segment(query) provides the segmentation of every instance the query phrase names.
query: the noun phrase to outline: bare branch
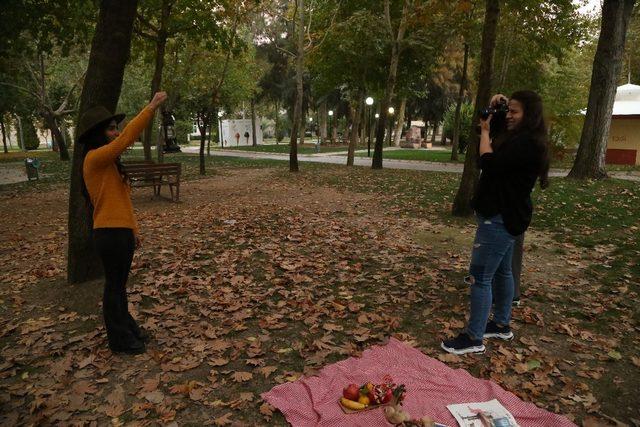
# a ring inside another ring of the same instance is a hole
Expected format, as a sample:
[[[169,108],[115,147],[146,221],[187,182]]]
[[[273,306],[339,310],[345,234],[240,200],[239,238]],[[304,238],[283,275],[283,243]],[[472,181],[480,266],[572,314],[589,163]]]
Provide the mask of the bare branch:
[[[157,34],[159,31],[159,29],[143,16],[138,12],[137,14],[136,12],[136,17],[139,22],[143,24],[149,29],[153,31]]]
[[[310,46],[308,50],[312,51],[319,48],[323,44],[326,39],[328,34],[332,31],[338,11],[338,8],[336,8],[333,15],[329,26],[325,31],[323,36],[319,43],[313,46]]]
[[[64,110],[66,107],[70,96],[73,92],[80,84],[84,79],[86,75],[86,70],[81,76],[74,84],[67,93],[62,103],[57,110],[54,111],[54,115],[59,116],[65,114]],[[70,112],[73,111],[72,109]]]
[[[391,21],[390,10],[390,0],[384,0],[384,9],[385,21],[389,35],[393,40],[393,34],[393,29]]]

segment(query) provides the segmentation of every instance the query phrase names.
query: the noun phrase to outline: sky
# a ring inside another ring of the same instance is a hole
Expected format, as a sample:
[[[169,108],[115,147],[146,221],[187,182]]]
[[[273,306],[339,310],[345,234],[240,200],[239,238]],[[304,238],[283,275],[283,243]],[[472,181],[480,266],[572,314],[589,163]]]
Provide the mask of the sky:
[[[579,11],[580,13],[589,14],[593,14],[600,11],[601,5],[601,0],[574,0],[574,3],[585,3],[584,6],[580,7]]]

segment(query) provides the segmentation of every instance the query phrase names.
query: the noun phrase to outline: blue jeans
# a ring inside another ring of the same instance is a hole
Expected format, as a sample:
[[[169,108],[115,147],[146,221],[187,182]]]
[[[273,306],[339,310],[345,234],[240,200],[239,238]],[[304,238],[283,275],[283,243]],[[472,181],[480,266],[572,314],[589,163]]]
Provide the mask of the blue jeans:
[[[506,230],[501,215],[489,218],[477,216],[478,226],[474,242],[469,273],[467,280],[471,287],[470,300],[470,317],[466,331],[472,339],[482,339],[491,310],[493,299],[494,303],[494,321],[500,325],[509,325],[514,291],[514,281],[511,267],[515,237]]]

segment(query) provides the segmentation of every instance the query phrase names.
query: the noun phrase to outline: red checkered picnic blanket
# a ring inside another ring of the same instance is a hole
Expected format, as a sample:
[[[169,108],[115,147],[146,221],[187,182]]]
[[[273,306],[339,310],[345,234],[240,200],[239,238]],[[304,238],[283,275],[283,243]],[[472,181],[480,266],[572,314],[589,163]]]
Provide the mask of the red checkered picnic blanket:
[[[386,346],[375,346],[363,352],[361,358],[349,358],[323,368],[317,376],[303,377],[294,382],[278,385],[262,395],[263,399],[280,410],[293,426],[311,426],[342,427],[346,426],[389,427],[381,408],[352,414],[344,414],[338,404],[343,388],[350,383],[362,384],[368,381],[381,382],[384,376],[390,374],[396,384],[405,384],[407,392],[403,407],[412,417],[417,418],[428,415],[436,421],[452,427],[458,425],[446,406],[450,404],[469,402],[479,402],[497,399],[509,410],[522,427],[539,427],[544,426],[563,427],[576,425],[564,417],[551,413],[521,399],[491,381],[478,379],[461,369],[453,369],[398,340],[392,338]]]

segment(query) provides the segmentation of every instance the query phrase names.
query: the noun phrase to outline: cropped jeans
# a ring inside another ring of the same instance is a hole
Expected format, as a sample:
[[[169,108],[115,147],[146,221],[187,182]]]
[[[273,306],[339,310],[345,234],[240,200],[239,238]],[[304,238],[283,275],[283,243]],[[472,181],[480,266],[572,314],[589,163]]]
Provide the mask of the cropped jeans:
[[[510,324],[512,303],[514,292],[514,280],[512,272],[512,260],[515,237],[506,230],[501,215],[488,218],[477,216],[478,226],[474,242],[469,273],[466,280],[470,287],[470,317],[466,330],[471,339],[482,340],[490,313],[494,301],[493,318],[496,323],[503,326]]]

